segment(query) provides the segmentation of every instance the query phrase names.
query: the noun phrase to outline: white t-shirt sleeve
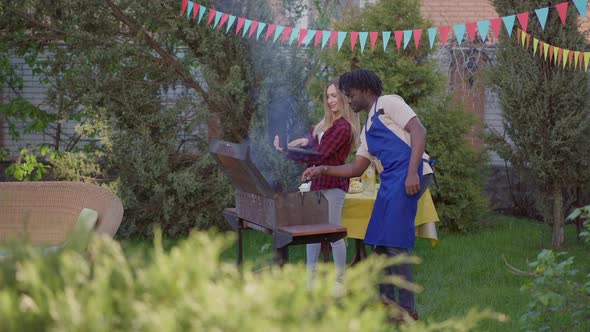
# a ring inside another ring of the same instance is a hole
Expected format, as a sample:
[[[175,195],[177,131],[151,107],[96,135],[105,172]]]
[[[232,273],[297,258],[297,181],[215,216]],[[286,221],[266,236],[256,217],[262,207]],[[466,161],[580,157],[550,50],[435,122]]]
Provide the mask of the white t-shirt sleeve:
[[[360,143],[356,153],[356,156],[362,156],[370,160],[373,158],[368,149],[367,143],[366,140],[365,129],[364,126],[360,135]]]

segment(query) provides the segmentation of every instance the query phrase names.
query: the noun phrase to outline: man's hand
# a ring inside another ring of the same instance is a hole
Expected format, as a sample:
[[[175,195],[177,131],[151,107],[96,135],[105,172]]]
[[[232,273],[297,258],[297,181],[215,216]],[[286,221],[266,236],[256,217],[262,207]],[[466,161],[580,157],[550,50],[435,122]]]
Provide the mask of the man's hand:
[[[289,144],[288,142],[288,147],[306,146],[309,144],[309,140],[306,138],[301,138],[293,140]]]
[[[405,182],[405,187],[407,195],[410,196],[417,194],[420,190],[420,183],[419,176],[415,173],[409,173],[411,174],[407,174]]]
[[[308,168],[303,172],[302,179],[301,177],[302,182],[306,182],[311,180],[321,175],[322,175],[322,171],[324,167],[314,167],[316,166]]]
[[[278,135],[275,135],[274,142],[274,146],[277,151],[281,151],[282,153],[283,149],[280,145],[280,140]]]

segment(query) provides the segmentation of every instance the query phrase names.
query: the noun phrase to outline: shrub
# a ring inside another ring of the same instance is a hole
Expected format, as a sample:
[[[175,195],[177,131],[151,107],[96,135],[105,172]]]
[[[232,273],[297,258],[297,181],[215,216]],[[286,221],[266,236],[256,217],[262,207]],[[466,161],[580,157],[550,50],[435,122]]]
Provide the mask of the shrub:
[[[322,269],[321,285],[314,291],[307,291],[304,265],[292,265],[255,272],[248,265],[241,271],[233,264],[219,261],[220,253],[231,241],[218,236],[196,232],[190,237],[168,251],[163,250],[160,236],[156,236],[154,252],[151,260],[125,257],[118,243],[106,238],[96,238],[90,244],[88,257],[69,251],[58,254],[45,256],[30,248],[23,248],[19,254],[0,263],[0,330],[6,331],[194,331],[390,331],[396,327],[386,322],[387,313],[376,299],[374,284],[386,261],[373,257],[348,271],[347,296],[333,299],[330,287],[334,276],[325,275],[330,269]],[[399,327],[403,331],[476,331],[478,322],[487,318],[498,319],[502,317],[489,311],[478,312],[472,311],[464,318],[426,325],[421,322],[413,322]]]

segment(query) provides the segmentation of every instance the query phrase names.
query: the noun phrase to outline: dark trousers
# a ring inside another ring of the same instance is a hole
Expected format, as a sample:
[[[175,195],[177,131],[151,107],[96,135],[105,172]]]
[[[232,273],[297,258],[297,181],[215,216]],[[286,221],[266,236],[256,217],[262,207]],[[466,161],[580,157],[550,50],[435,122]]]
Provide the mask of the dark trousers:
[[[412,312],[416,312],[415,297],[413,292],[404,288],[396,287],[391,283],[380,283],[379,288],[380,296],[396,303],[407,311]],[[390,266],[385,269],[385,275],[389,277],[395,275],[403,277],[409,282],[413,283],[413,269],[411,264],[399,264]],[[400,255],[409,255],[408,249],[395,247],[383,246],[374,246],[373,249],[376,254],[386,255],[388,257],[394,257]],[[421,183],[420,198],[428,187],[432,179],[432,175],[424,175]]]

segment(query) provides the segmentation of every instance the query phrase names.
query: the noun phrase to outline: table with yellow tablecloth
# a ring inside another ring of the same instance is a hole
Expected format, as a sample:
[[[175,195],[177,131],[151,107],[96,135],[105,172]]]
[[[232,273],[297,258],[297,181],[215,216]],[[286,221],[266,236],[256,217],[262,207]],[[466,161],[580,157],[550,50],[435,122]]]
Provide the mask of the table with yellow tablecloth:
[[[348,237],[361,240],[364,239],[367,227],[376,197],[377,189],[374,193],[363,192],[354,194],[350,193],[346,194],[342,214],[342,223],[347,229]],[[426,190],[418,202],[418,207],[415,221],[416,231],[416,237],[429,239],[434,247],[437,244],[438,240],[435,224],[439,219],[429,190]]]

